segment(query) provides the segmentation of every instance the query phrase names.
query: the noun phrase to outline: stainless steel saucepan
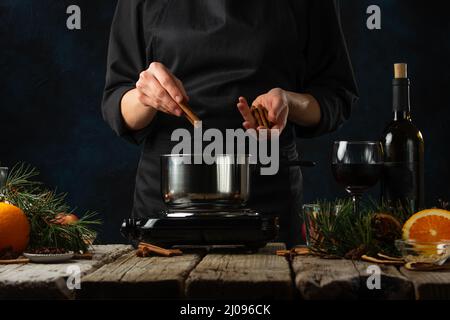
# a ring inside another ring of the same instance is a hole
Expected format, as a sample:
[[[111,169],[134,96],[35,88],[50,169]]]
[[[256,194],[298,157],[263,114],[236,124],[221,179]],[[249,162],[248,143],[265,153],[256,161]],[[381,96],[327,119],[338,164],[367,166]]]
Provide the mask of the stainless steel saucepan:
[[[192,209],[196,208],[205,209],[215,209],[220,208],[235,209],[245,207],[249,199],[250,193],[250,181],[252,168],[250,164],[250,157],[246,155],[217,155],[213,164],[194,164],[194,155],[161,155],[161,190],[164,202],[169,208],[176,209]],[[308,162],[296,161],[287,163],[288,166],[314,166],[314,162]]]

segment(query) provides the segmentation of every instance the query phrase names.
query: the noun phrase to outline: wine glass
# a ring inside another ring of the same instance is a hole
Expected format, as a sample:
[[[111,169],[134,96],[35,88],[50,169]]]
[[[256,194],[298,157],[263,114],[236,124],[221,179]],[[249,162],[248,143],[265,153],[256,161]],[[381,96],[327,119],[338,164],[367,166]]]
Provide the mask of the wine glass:
[[[8,174],[8,168],[6,167],[0,167],[0,190],[5,186]]]
[[[353,141],[334,141],[332,160],[332,170],[336,181],[341,185],[345,187],[345,190],[352,196],[354,214],[357,214],[359,210],[359,201],[362,196],[367,190],[376,185],[382,173],[383,161],[383,149],[380,142],[370,141],[361,142]]]

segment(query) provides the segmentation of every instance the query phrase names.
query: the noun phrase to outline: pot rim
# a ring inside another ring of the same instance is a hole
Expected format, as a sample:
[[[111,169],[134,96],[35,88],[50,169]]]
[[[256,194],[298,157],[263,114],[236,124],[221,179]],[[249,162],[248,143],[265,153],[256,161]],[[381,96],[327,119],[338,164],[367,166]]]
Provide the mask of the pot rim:
[[[203,157],[203,154],[162,154],[161,157],[169,158],[170,157],[186,157],[199,156]],[[252,155],[248,154],[218,154],[214,157],[249,157]]]

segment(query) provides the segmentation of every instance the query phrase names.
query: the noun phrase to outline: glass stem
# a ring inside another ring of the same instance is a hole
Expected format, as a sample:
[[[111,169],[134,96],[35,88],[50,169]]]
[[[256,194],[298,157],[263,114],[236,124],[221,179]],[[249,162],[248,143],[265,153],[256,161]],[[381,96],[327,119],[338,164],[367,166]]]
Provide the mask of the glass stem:
[[[355,215],[359,214],[360,209],[359,206],[360,201],[361,197],[361,195],[359,194],[352,194],[353,210],[353,211]]]

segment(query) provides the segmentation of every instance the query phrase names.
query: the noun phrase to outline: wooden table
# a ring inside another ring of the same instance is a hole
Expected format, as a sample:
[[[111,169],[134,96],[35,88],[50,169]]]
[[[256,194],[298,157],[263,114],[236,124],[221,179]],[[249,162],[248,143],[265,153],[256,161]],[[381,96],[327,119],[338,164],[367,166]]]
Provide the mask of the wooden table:
[[[304,299],[308,300],[333,299],[450,299],[450,272],[414,272],[390,266],[380,266],[380,290],[370,290],[367,286],[369,263],[345,260],[326,260],[308,256],[299,256],[290,262],[286,259],[275,255],[276,250],[284,249],[284,244],[271,244],[256,253],[250,253],[238,248],[215,247],[205,248],[184,248],[184,255],[170,258],[157,257],[145,258],[137,258],[130,246],[122,245],[94,246],[95,254],[93,260],[73,260],[68,263],[47,265],[43,264],[9,265],[0,266],[0,299],[31,299],[35,298],[58,299],[200,299],[276,299],[281,300]],[[81,272],[81,289],[69,289],[66,283],[74,266]]]

